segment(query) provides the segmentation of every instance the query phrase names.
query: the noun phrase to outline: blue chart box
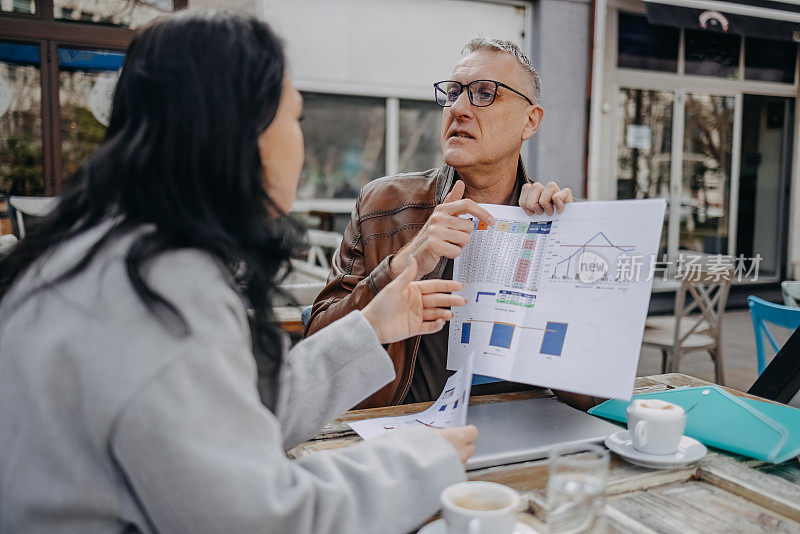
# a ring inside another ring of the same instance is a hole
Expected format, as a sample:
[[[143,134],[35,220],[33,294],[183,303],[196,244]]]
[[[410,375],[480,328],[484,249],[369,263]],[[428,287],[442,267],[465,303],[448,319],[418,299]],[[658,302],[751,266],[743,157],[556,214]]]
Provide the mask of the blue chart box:
[[[546,329],[542,342],[540,353],[549,355],[560,356],[562,351],[568,324],[566,323],[552,322],[547,322]]]
[[[469,343],[471,327],[471,323],[463,323],[462,328],[461,339],[461,343]]]
[[[489,345],[508,349],[511,345],[515,326],[513,325],[502,323],[494,323],[490,339]]]

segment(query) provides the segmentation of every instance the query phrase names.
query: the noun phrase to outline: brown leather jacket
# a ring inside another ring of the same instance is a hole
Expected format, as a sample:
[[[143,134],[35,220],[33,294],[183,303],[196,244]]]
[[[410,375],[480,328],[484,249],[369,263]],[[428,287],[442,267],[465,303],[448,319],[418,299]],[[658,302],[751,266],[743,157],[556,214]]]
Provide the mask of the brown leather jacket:
[[[445,165],[440,168],[417,173],[401,174],[377,179],[367,184],[362,190],[340,245],[334,256],[327,285],[315,300],[305,334],[310,335],[354,310],[364,308],[376,294],[392,280],[389,264],[396,252],[413,239],[438,204],[442,203],[458,176],[452,167]],[[401,342],[389,344],[386,348],[394,364],[396,376],[392,382],[359,404],[357,408],[365,408],[400,404],[406,396],[410,387],[420,342],[420,335]],[[559,391],[559,396],[570,404],[585,409],[595,403],[582,406],[583,395],[569,399]],[[442,259],[435,270],[422,278],[441,278],[447,259]],[[517,181],[530,182],[520,158],[517,174]]]
[[[384,287],[392,280],[389,264],[395,253],[414,237],[453,186],[457,175],[452,167],[445,165],[440,168],[418,173],[403,174],[381,178],[368,183],[362,190],[340,245],[334,256],[328,283],[315,301],[305,335],[309,335],[353,311],[362,308]],[[361,403],[358,407],[369,407],[399,404],[403,401],[410,387],[420,340],[419,336],[388,345],[387,350],[394,363],[396,375],[395,380]],[[423,278],[440,278],[444,269],[446,260],[441,260],[436,269]],[[529,181],[520,160],[517,180]]]

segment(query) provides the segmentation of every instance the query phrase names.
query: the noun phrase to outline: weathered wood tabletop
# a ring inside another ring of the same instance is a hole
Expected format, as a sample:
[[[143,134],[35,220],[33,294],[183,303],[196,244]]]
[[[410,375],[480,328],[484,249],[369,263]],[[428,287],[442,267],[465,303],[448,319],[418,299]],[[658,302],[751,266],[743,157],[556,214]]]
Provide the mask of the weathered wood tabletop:
[[[800,463],[796,459],[777,465],[710,449],[709,454],[695,465],[668,470],[656,470],[635,466],[612,454],[603,516],[592,531],[611,534],[622,532],[647,533],[750,533],[761,532],[800,533]],[[545,494],[548,474],[547,459],[469,471],[470,480],[485,480],[505,484],[519,491],[526,500],[526,512],[519,517],[542,532],[546,532]],[[361,419],[415,413],[427,408],[431,402],[391,407],[351,411],[329,425],[315,438],[291,450],[289,455],[295,457],[319,450],[345,447],[360,440],[350,429],[347,422]],[[635,393],[651,392],[685,386],[703,386],[711,383],[690,376],[674,373],[636,378]],[[500,402],[552,395],[548,390],[472,397],[469,404]],[[732,394],[744,396],[748,394],[728,389]]]

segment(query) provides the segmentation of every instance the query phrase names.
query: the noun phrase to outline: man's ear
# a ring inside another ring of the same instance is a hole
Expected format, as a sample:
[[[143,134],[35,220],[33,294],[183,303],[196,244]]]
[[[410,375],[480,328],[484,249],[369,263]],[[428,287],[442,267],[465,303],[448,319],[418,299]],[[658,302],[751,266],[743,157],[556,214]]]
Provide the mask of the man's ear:
[[[543,117],[543,108],[537,104],[533,106],[527,116],[527,120],[522,133],[522,138],[524,142],[536,133]]]

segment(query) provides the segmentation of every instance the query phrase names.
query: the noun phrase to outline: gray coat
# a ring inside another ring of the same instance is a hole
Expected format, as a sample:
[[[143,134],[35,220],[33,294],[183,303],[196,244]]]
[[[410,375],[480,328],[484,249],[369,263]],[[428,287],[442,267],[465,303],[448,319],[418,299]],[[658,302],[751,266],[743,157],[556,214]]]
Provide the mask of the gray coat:
[[[361,312],[353,312],[285,353],[285,363],[278,380],[266,384],[277,403],[271,412],[260,402],[256,370],[246,310],[223,270],[208,256],[192,249],[164,254],[154,261],[146,277],[151,286],[175,304],[190,324],[190,336],[172,336],[138,299],[125,272],[124,258],[131,236],[110,245],[78,277],[19,302],[22,290],[52,277],[79,258],[107,227],[101,227],[60,246],[38,269],[30,269],[0,305],[0,533],[120,532],[126,530],[204,533],[308,533],[407,532],[437,510],[440,489],[464,479],[464,470],[454,449],[433,429],[400,432],[338,451],[312,454],[293,461],[283,451],[313,436],[323,425],[393,379],[393,365]]]

